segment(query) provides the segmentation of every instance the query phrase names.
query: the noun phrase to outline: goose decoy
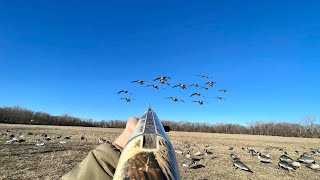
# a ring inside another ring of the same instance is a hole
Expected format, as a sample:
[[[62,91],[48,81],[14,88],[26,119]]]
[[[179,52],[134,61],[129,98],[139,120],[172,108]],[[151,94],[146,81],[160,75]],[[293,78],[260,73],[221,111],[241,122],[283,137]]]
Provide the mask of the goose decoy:
[[[238,158],[238,156],[236,154],[232,153],[231,152],[229,156],[233,159]]]
[[[262,155],[259,151],[258,157],[259,161],[263,163],[271,163],[271,158],[265,155]]]
[[[206,78],[212,78],[210,76],[202,75],[196,75],[198,76],[202,78],[208,79]]]
[[[38,146],[44,146],[45,143],[39,139],[38,139],[35,145]]]
[[[62,144],[66,144],[68,142],[65,140],[60,140],[59,143]]]
[[[164,99],[171,99],[172,101],[179,102],[185,102],[181,99],[180,99],[173,97],[168,97]]]
[[[140,83],[138,84],[142,85],[147,81],[141,80],[135,80],[130,83]]]
[[[202,87],[199,89],[203,89],[208,90],[210,89],[206,87]]]
[[[191,156],[189,149],[185,155],[185,158],[190,159],[191,157]]]
[[[82,135],[80,139],[82,140],[84,140],[87,139],[83,136]]]
[[[131,102],[136,99],[130,98],[122,98],[119,100],[124,100],[128,102]]]
[[[241,161],[239,160],[235,160],[237,161],[234,161],[233,165],[235,169],[238,169],[239,167],[239,169],[253,173],[253,171]]]
[[[250,156],[254,156],[258,154],[257,153],[254,149],[248,149],[248,152],[252,155]]]
[[[285,161],[280,161],[278,164],[278,169],[281,168],[289,171],[290,172],[295,170],[295,167],[291,164]]]
[[[293,161],[292,160],[291,165],[295,167],[295,169],[299,168],[301,165],[301,163],[297,161]]]
[[[161,81],[167,81],[167,80],[172,78],[165,76],[161,76],[163,77],[158,77],[153,80],[154,81],[160,80]]]
[[[154,84],[150,84],[145,87],[150,87],[151,86],[156,89],[159,89],[159,86]]]
[[[201,96],[201,93],[197,92],[194,93],[189,96],[191,97],[197,95],[197,96]]]
[[[192,102],[196,102],[200,104],[201,105],[205,104],[204,103],[204,102],[209,103],[207,101],[199,100],[195,101]]]
[[[72,136],[67,136],[63,139],[70,139],[71,137]]]
[[[106,140],[102,137],[100,137],[98,141],[100,144],[106,143],[108,141]]]
[[[185,170],[185,174],[186,173],[186,169],[190,169],[190,167],[195,166],[197,163],[194,161],[190,159],[184,159],[182,162],[182,166]]]
[[[216,97],[214,97],[220,100],[224,100],[225,98],[218,96]]]
[[[26,142],[25,139],[19,139],[17,142],[19,143]]]
[[[207,84],[212,87],[213,87],[216,82],[211,81],[206,83]]]
[[[307,167],[314,170],[319,170],[320,168],[319,164],[318,164],[314,161],[311,163],[307,164],[307,166],[305,167]]]
[[[279,160],[282,161],[291,162],[292,160],[293,159],[288,156],[286,151],[285,150],[284,154],[279,157]]]
[[[177,87],[181,87],[183,89],[187,89],[185,84],[183,84],[179,83],[179,84],[172,87],[173,88]]]
[[[223,88],[218,91],[220,92],[228,92],[230,90],[226,89]]]
[[[194,83],[189,86],[190,87],[195,86],[193,87],[198,87],[198,84]]]
[[[181,149],[177,148],[178,149],[174,149],[175,153],[179,154],[183,154],[183,151]]]
[[[60,139],[62,136],[63,135],[59,135],[58,134],[57,139]]]
[[[313,159],[305,155],[301,155],[298,159],[297,161],[298,161],[305,164],[313,163],[315,161]]]
[[[46,141],[50,141],[52,139],[48,136],[46,137],[45,138]]]
[[[230,151],[234,151],[234,147],[233,146],[229,147],[228,151],[229,150]]]
[[[130,91],[126,90],[122,90],[118,92],[118,94],[123,93],[128,93]],[[131,91],[130,94],[132,94]]]

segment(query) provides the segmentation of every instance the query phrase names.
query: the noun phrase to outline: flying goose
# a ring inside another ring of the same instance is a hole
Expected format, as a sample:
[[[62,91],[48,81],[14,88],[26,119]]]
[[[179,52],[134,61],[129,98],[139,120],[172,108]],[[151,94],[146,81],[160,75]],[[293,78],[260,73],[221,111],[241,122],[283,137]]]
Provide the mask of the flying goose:
[[[136,99],[128,98],[122,98],[119,100],[124,100],[128,102],[130,102]]]
[[[185,84],[183,84],[179,83],[179,84],[172,87],[173,88],[177,87],[181,87],[183,89],[187,89]]]
[[[170,85],[167,81],[163,80],[160,80],[160,83],[163,84]]]
[[[199,89],[203,89],[208,90],[210,89],[206,87],[202,87]]]
[[[189,86],[189,87],[196,86],[194,87],[198,87],[198,84],[194,83]]]
[[[164,99],[171,99],[172,101],[179,102],[185,102],[181,99],[180,99],[173,97],[168,97]]]
[[[295,170],[295,167],[291,164],[285,161],[280,161],[278,164],[278,169],[281,168],[289,171],[290,172]]]
[[[224,100],[225,98],[218,96],[216,97],[214,97],[220,100]]]
[[[317,163],[314,161],[311,163],[307,164],[307,166],[305,167],[307,167],[314,170],[319,170],[320,168],[319,164],[315,164]]]
[[[167,81],[168,79],[172,79],[170,77],[162,76],[163,77],[158,77],[153,80],[154,81],[160,80],[161,81]]]
[[[259,161],[263,163],[271,163],[271,158],[265,155],[262,155],[259,151],[258,157]]]
[[[207,78],[205,79],[210,78],[212,78],[210,76],[202,75],[196,75],[202,78]]]
[[[201,106],[202,104],[203,106],[204,102],[209,103],[207,101],[199,100],[195,101],[192,102],[198,102]]]
[[[189,96],[191,97],[195,95],[200,96],[201,96],[201,93],[197,92],[194,93]]]
[[[241,161],[240,160],[236,160],[235,162],[234,160],[233,167],[236,169],[240,168],[239,169],[253,173],[253,171]]]
[[[159,86],[154,84],[150,84],[145,87],[150,87],[151,86],[156,89],[159,89]]]
[[[228,92],[230,90],[226,89],[223,88],[218,91],[220,92]]]
[[[212,87],[213,87],[216,82],[211,81],[206,83],[207,84]]]
[[[138,84],[142,85],[147,81],[141,80],[135,80],[130,83],[140,83]]]
[[[118,94],[123,93],[128,93],[130,91],[126,90],[122,90],[118,92]],[[130,94],[132,94],[131,91]]]

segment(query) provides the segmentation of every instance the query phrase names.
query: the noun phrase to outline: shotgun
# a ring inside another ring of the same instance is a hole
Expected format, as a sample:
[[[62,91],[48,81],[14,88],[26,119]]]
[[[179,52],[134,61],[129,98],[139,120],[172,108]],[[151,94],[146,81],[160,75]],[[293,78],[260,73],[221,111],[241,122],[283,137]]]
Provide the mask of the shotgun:
[[[173,147],[159,119],[154,111],[152,109],[150,105],[146,112],[140,117],[136,126],[130,138],[124,148],[121,154],[113,179],[118,180],[137,179],[135,180],[146,179],[163,179],[176,180],[180,179],[178,166]]]

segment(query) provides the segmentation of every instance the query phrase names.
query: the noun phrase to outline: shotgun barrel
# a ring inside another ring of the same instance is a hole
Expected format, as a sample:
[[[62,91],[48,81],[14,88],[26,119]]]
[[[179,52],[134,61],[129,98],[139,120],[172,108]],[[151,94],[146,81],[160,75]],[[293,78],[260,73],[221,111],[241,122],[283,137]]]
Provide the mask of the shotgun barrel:
[[[115,174],[113,179],[119,180],[130,179],[163,179],[176,180],[180,179],[178,166],[173,147],[159,119],[155,113],[149,105],[149,107],[146,112],[140,117],[136,126],[129,140],[125,146],[121,154],[116,170]]]

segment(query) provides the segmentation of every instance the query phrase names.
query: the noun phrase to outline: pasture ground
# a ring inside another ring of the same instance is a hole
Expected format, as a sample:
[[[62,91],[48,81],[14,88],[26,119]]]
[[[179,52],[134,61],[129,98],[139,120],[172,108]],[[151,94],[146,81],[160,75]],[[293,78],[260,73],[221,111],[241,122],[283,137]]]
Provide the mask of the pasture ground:
[[[179,148],[185,151],[190,150],[192,154],[197,151],[203,151],[205,145],[210,143],[212,151],[218,157],[214,159],[206,159],[199,161],[206,167],[199,169],[192,169],[185,172],[181,165],[184,156],[176,154],[179,165],[181,179],[250,179],[254,180],[267,179],[276,179],[287,180],[295,179],[299,180],[304,179],[312,180],[320,179],[320,171],[314,171],[307,168],[303,165],[294,172],[290,173],[287,171],[277,168],[278,158],[283,153],[278,150],[283,147],[294,160],[300,156],[293,151],[308,152],[311,148],[320,149],[320,139],[265,136],[201,133],[179,132],[169,132],[168,135],[174,147]],[[8,130],[13,134],[26,133],[30,132],[37,135],[25,136],[26,142],[9,144],[4,142],[7,140],[5,136],[0,136],[0,179],[58,179],[63,175],[68,172],[87,155],[88,152],[98,146],[98,141],[99,137],[103,137],[109,141],[114,141],[118,135],[122,132],[122,129],[54,126],[26,125],[0,124],[0,133]],[[270,164],[263,164],[259,162],[256,156],[250,156],[247,151],[243,151],[240,147],[248,147],[260,151],[268,147],[271,147],[270,155],[273,160]],[[236,154],[240,157],[242,161],[252,169],[253,173],[233,169],[233,163],[229,156],[228,148],[234,145]],[[35,146],[35,141],[41,137],[41,133],[47,133],[53,138],[42,147]],[[60,133],[62,137],[71,136],[71,139],[65,144],[59,144],[55,137]],[[319,163],[320,163],[320,156],[311,156]],[[80,140],[80,136],[85,136],[88,141]],[[185,147],[186,142],[190,144],[190,148]]]

